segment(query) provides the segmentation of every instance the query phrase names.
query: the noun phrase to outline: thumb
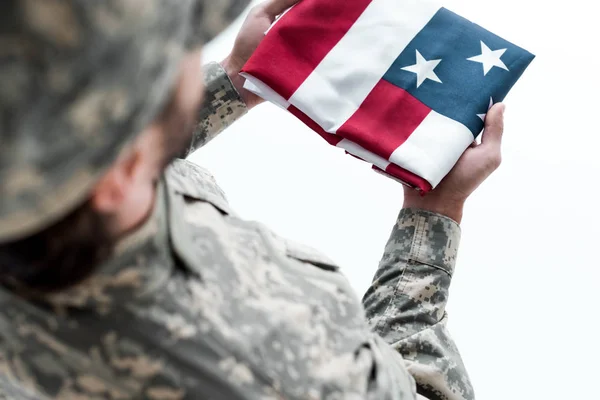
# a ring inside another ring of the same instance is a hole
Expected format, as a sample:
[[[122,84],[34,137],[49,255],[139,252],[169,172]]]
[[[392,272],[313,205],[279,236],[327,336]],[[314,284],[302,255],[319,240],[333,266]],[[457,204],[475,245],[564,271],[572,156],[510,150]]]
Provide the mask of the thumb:
[[[486,116],[484,132],[482,138],[482,147],[488,147],[492,146],[500,148],[504,129],[504,117],[505,105],[502,103],[498,103],[491,108]]]
[[[299,0],[269,0],[264,3],[264,10],[269,17],[273,20],[289,8],[299,2]]]

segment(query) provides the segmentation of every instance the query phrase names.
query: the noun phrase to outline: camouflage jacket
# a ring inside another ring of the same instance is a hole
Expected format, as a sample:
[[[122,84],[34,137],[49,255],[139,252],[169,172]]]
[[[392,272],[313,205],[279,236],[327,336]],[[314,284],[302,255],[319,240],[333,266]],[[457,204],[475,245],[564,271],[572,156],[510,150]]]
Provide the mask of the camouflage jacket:
[[[158,191],[155,211],[145,224],[118,244],[114,257],[83,284],[55,295],[35,299],[0,289],[0,383],[9,399],[210,399],[215,400],[270,399],[470,399],[475,398],[460,356],[447,332],[445,307],[459,240],[459,226],[447,218],[424,211],[409,209],[401,210],[372,285],[361,303],[336,264],[314,250],[281,238],[261,224],[242,220],[230,207],[225,196],[209,173],[188,161],[178,160],[168,169]],[[227,78],[213,65],[208,91],[212,91],[194,146],[202,144],[245,111]]]

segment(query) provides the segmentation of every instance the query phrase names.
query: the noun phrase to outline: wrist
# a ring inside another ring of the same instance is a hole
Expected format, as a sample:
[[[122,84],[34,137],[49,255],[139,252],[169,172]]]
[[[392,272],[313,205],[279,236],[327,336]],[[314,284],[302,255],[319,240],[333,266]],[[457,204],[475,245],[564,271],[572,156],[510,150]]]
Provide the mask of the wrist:
[[[235,61],[230,54],[223,60],[222,60],[220,64],[226,72],[230,79],[237,79],[241,70],[242,66],[239,62]]]
[[[237,91],[249,110],[258,104],[258,103],[250,93],[243,87],[245,80],[240,74],[243,64],[235,60],[229,55],[220,63],[223,68]]]
[[[436,196],[432,194],[424,196],[411,189],[412,192],[406,192],[404,198],[403,208],[414,208],[432,212],[449,218],[460,224],[463,216],[464,201],[455,199],[450,199]]]

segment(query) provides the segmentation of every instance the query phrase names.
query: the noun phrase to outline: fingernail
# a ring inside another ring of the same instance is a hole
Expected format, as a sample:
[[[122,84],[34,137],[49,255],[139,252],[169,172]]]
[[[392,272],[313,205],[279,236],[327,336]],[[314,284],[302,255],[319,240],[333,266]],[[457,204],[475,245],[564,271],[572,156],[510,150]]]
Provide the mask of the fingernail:
[[[500,107],[501,107],[500,111],[502,116],[504,116],[506,108],[506,106],[503,102]]]

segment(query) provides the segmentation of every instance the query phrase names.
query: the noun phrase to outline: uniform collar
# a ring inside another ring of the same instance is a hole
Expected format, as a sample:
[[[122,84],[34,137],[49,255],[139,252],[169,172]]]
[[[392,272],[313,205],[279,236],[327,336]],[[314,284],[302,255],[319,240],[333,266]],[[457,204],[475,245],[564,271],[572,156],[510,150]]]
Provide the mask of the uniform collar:
[[[152,214],[142,226],[119,241],[110,260],[101,265],[93,276],[75,287],[46,297],[45,300],[57,307],[72,308],[92,308],[102,313],[109,312],[113,305],[129,301],[133,298],[142,299],[150,295],[165,284],[173,267],[173,260],[171,253],[168,224],[168,208],[167,191],[163,181],[158,186],[156,200]]]

